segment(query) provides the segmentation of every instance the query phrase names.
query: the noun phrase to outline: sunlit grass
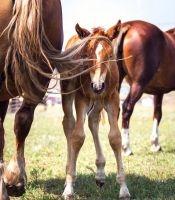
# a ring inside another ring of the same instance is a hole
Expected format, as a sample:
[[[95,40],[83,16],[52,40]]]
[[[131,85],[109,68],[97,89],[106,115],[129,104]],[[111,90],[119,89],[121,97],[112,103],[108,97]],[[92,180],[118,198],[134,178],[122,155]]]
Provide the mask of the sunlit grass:
[[[150,153],[150,135],[152,127],[152,107],[144,107],[137,105],[131,120],[131,143],[134,155],[124,159],[125,169],[127,177],[128,186],[133,199],[144,200],[154,199],[158,200],[167,199],[175,200],[175,123],[175,108],[167,103],[163,108],[163,116],[160,128],[160,141],[163,151],[156,154]],[[26,167],[28,178],[28,183],[26,193],[21,197],[11,199],[28,200],[56,200],[60,199],[64,188],[64,184],[66,157],[66,142],[62,127],[62,113],[61,106],[49,107],[47,111],[36,111],[34,122],[26,143],[25,155],[26,159]],[[78,177],[75,189],[75,199],[84,200],[116,200],[118,196],[119,187],[115,180],[116,172],[116,165],[113,153],[109,145],[107,134],[109,129],[107,121],[106,124],[100,126],[100,136],[106,159],[106,174],[107,176],[105,186],[101,189],[96,186],[93,171],[89,169],[96,170],[95,163],[96,156],[91,134],[86,125],[86,139],[79,156],[77,166]],[[5,123],[6,135],[5,158],[7,162],[14,152],[15,146],[15,140],[13,132],[14,114],[8,114]]]

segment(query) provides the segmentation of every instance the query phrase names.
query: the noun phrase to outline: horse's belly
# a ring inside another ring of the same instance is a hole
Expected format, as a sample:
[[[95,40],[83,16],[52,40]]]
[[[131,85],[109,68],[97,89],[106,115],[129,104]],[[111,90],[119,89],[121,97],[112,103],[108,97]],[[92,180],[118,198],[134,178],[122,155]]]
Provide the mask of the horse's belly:
[[[144,90],[144,92],[151,94],[160,93],[167,93],[173,90],[175,90],[175,72],[173,75],[173,71],[171,75],[171,73],[163,73],[159,76],[154,75],[156,76],[147,84],[147,85]]]

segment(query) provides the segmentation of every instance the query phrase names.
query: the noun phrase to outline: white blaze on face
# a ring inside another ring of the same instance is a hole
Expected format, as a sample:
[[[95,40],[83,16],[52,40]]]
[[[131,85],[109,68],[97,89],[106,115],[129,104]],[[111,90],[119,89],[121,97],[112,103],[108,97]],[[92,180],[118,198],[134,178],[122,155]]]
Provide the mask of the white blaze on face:
[[[91,73],[91,78],[92,82],[96,84],[97,89],[100,89],[102,85],[103,80],[103,76],[101,74],[101,68],[100,63],[98,66],[98,63],[102,62],[101,61],[100,55],[103,49],[103,46],[99,43],[97,47],[95,52],[97,60],[97,67],[96,65],[95,72],[93,73]]]
[[[103,46],[99,43],[97,47],[95,52],[97,59],[98,62],[100,62],[100,54],[103,49]]]

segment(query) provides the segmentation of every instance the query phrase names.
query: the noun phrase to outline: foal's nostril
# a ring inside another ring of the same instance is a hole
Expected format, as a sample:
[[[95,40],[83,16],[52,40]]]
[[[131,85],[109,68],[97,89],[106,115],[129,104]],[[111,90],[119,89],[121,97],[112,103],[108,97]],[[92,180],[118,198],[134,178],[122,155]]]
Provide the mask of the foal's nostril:
[[[95,85],[92,81],[91,85],[91,89],[94,90],[95,89]]]
[[[103,92],[105,88],[105,83],[104,82],[100,84],[97,84],[92,82],[91,84],[91,88],[95,94],[96,93],[99,94]]]
[[[105,86],[105,83],[103,81],[101,89],[104,90]]]

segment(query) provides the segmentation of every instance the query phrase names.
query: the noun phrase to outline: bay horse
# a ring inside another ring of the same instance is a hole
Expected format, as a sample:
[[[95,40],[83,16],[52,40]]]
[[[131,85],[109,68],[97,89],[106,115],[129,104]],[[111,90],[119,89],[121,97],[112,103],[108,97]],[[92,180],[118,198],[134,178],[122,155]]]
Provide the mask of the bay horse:
[[[25,187],[27,179],[25,169],[25,161],[24,154],[25,140],[31,127],[34,115],[34,111],[38,103],[41,102],[45,93],[54,68],[57,68],[58,72],[62,73],[66,72],[67,76],[71,75],[73,73],[71,70],[82,64],[83,60],[75,60],[74,57],[82,47],[84,42],[83,43],[79,43],[67,51],[61,52],[63,41],[63,34],[62,11],[60,0],[52,0],[48,1],[40,0],[1,0],[0,7],[0,199],[5,200],[9,199],[9,195],[18,196],[22,195],[25,191]],[[5,132],[3,125],[7,110],[9,99],[18,95],[23,96],[24,100],[15,117],[15,121],[14,130],[16,138],[16,151],[14,155],[6,169],[4,169],[4,164],[3,151],[5,142],[4,137]]]
[[[129,138],[129,124],[132,113],[135,105],[142,95],[144,93],[150,94],[154,96],[154,111],[153,118],[154,122],[151,137],[151,150],[154,152],[161,150],[161,147],[158,140],[158,128],[162,115],[162,105],[163,95],[175,89],[175,29],[171,29],[168,31],[164,32],[154,25],[150,23],[142,21],[130,21],[123,23],[119,21],[114,27],[115,30],[116,26],[121,27],[129,27],[128,31],[122,36],[122,40],[118,41],[118,37],[113,41],[113,45],[117,47],[118,51],[116,53],[117,60],[123,58],[130,56],[130,59],[123,59],[118,62],[120,78],[119,83],[119,89],[124,78],[126,79],[130,86],[129,92],[123,104],[122,121],[122,147],[125,155],[131,155],[132,151],[130,147]]]
[[[64,80],[61,82],[62,104],[64,113],[63,124],[65,135],[67,139],[67,148],[68,152],[67,156],[66,179],[65,188],[63,194],[64,199],[68,199],[74,195],[74,186],[76,179],[76,163],[79,152],[84,142],[85,138],[84,125],[86,114],[88,115],[88,124],[93,137],[97,156],[96,161],[97,170],[95,178],[97,185],[101,186],[104,184],[105,176],[104,168],[105,166],[105,160],[99,139],[99,126],[100,114],[103,108],[107,111],[110,127],[109,136],[108,134],[109,141],[117,162],[117,167],[118,174],[116,178],[120,186],[119,198],[124,199],[130,199],[130,194],[126,184],[121,154],[121,135],[118,127],[117,120],[119,112],[119,100],[118,85],[119,77],[117,64],[114,58],[113,49],[109,42],[101,38],[101,39],[89,42],[82,50],[80,56],[87,56],[93,59],[84,66],[84,70],[91,70],[72,80]],[[70,47],[79,40],[84,38],[90,35],[91,37],[102,36],[108,38],[108,40],[112,41],[118,31],[117,29],[112,31],[105,31],[100,27],[93,29],[92,33],[76,24],[77,35],[73,36],[67,43],[66,48]],[[74,102],[75,106],[76,114],[76,120],[74,119],[72,107]]]

